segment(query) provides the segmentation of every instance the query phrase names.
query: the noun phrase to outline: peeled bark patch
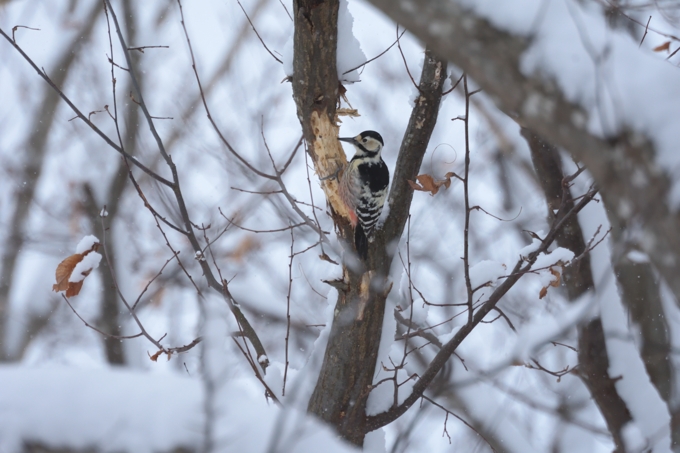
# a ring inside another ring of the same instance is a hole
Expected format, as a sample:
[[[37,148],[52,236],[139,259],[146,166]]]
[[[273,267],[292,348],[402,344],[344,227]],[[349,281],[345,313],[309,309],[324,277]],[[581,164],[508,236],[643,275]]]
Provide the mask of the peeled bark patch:
[[[314,135],[314,139],[312,143],[312,148],[314,156],[315,168],[319,177],[323,178],[337,173],[337,178],[331,178],[322,180],[322,187],[329,203],[335,212],[349,220],[350,216],[346,206],[341,200],[338,189],[338,185],[344,169],[347,164],[347,159],[341,144],[338,140],[339,128],[335,123],[330,121],[328,116],[323,112],[320,116],[315,109],[311,113],[310,121]]]

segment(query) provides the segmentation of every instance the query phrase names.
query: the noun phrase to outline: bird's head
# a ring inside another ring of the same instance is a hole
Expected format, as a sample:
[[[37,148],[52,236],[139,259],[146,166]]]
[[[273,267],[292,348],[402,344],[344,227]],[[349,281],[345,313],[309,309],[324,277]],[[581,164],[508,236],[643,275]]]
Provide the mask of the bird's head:
[[[379,155],[384,143],[380,134],[374,131],[365,131],[354,137],[338,138],[338,140],[350,143],[354,145],[358,155],[366,155],[370,156],[375,155]]]

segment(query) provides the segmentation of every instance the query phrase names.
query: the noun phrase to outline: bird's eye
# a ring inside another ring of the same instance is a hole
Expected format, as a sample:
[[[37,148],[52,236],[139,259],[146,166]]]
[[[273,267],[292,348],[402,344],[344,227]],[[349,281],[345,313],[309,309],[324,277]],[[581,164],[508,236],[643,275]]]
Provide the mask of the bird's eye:
[[[367,138],[363,138],[362,140],[365,144],[367,142]]]

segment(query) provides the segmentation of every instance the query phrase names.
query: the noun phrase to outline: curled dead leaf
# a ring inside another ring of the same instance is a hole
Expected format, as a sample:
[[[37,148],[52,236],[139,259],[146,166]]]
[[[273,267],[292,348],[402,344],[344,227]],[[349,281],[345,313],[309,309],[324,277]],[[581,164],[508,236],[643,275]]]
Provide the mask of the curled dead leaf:
[[[96,252],[100,248],[100,243],[94,243],[89,251],[87,250],[82,253],[76,253],[63,260],[57,267],[55,272],[56,284],[53,285],[53,292],[65,291],[66,298],[78,295],[82,288],[84,280],[92,271],[93,267],[80,271],[81,279],[75,282],[70,281],[76,267],[86,256],[92,252]]]
[[[563,269],[563,265],[562,262],[558,262],[556,266],[550,267],[548,270],[554,277],[547,286],[542,288],[539,293],[539,299],[543,299],[547,295],[548,287],[559,287],[561,283],[561,271],[555,268],[559,266],[559,269]]]
[[[417,183],[407,179],[407,181],[413,190],[420,191],[429,192],[433,196],[437,193],[442,186],[449,188],[451,184],[451,178],[457,175],[452,172],[448,172],[445,176],[445,180],[435,180],[431,175],[427,174],[422,174],[417,176]]]
[[[559,287],[561,283],[561,272],[557,270],[553,267],[549,269],[551,273],[555,278],[554,280],[550,282],[550,286],[555,287]]]

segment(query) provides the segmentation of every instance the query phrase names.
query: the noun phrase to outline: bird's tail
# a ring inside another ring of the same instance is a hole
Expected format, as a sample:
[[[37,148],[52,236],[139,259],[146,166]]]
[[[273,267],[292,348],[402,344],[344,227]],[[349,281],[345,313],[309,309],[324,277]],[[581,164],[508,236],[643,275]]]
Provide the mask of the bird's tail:
[[[355,242],[355,246],[357,253],[362,261],[366,261],[368,254],[368,239],[365,233],[363,228],[360,223],[356,225],[354,238]]]

